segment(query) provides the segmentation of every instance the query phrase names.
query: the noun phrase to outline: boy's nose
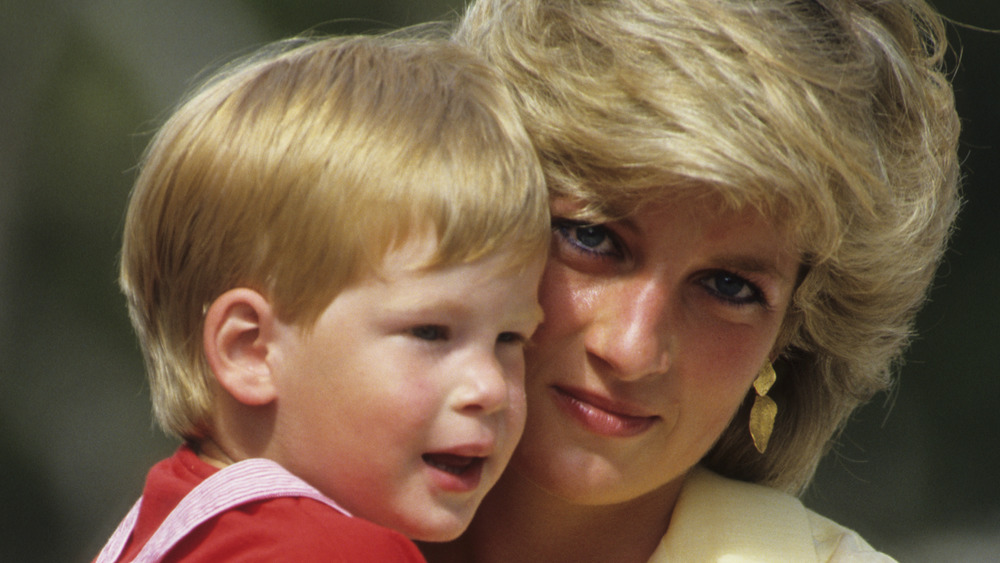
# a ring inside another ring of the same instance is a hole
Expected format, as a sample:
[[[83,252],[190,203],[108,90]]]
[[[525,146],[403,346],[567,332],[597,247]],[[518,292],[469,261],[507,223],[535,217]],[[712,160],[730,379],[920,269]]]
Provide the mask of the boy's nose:
[[[500,411],[507,407],[509,398],[509,382],[503,365],[493,353],[484,354],[466,366],[462,375],[462,388],[457,398],[456,408],[464,413],[482,415]]]

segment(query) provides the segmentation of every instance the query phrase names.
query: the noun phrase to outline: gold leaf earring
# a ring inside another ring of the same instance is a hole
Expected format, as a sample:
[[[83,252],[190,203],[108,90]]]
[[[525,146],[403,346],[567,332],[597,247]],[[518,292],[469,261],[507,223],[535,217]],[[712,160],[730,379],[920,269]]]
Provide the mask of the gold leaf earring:
[[[750,431],[755,447],[762,455],[765,451],[772,433],[777,410],[777,405],[771,398],[766,395],[776,380],[776,374],[770,361],[767,361],[754,381],[753,386],[757,394],[750,412]]]

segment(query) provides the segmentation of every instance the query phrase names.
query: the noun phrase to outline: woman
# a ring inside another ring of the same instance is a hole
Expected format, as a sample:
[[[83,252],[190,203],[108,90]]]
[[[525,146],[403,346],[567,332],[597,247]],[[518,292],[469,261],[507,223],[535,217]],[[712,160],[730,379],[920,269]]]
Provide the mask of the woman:
[[[921,0],[605,0],[477,0],[460,23],[455,38],[482,53],[503,72],[519,99],[524,118],[545,164],[552,195],[554,244],[540,294],[546,318],[528,352],[526,432],[511,465],[459,542],[425,548],[430,561],[715,561],[886,560],[854,533],[807,510],[793,496],[805,489],[830,441],[856,407],[889,384],[890,369],[905,347],[958,209],[957,119],[950,87],[940,68],[945,48],[942,20]]]

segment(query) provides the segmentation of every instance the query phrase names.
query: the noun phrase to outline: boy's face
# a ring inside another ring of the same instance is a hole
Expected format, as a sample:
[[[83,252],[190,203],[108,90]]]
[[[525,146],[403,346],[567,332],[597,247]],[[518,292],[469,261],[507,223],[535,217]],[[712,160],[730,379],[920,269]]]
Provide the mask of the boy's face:
[[[324,311],[310,332],[279,323],[277,355],[272,355],[278,394],[271,457],[355,514],[420,540],[443,541],[456,537],[466,528],[479,504],[504,469],[524,428],[525,414],[523,347],[542,317],[536,297],[544,258],[522,270],[508,268],[510,256],[500,252],[473,263],[422,271],[413,268],[435,250],[434,241],[425,237],[387,254],[380,274],[366,277],[341,292]]]

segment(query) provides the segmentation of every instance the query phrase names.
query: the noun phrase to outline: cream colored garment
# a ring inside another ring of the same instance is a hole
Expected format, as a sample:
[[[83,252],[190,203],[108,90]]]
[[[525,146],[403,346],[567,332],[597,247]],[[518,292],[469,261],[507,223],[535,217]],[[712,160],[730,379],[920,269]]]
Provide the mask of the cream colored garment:
[[[729,563],[762,562],[846,562],[883,563],[895,560],[876,551],[857,534],[809,510],[795,497],[770,488],[724,478],[703,468],[695,468],[686,480],[671,519],[669,530],[648,563],[708,562]]]

